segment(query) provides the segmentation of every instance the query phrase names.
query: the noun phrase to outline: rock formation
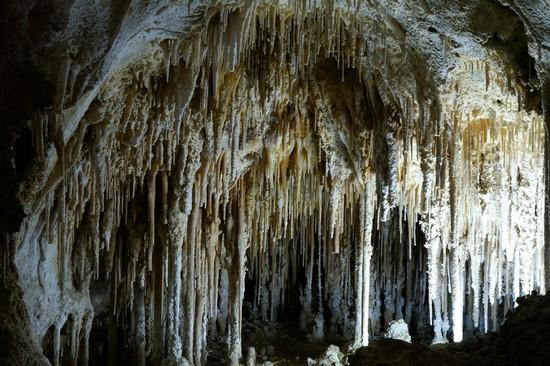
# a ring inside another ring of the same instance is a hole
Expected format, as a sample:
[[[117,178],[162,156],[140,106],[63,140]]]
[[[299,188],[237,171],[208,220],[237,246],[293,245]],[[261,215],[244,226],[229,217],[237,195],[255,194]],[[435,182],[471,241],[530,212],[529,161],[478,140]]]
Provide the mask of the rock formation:
[[[326,0],[152,1],[26,0],[0,6],[3,59],[0,66],[3,83],[1,98],[2,230],[0,309],[1,360],[7,364],[205,364],[215,344],[221,344],[226,363],[244,363],[244,325],[249,322],[277,323],[293,319],[313,341],[335,334],[351,342],[355,348],[368,345],[369,336],[381,336],[391,320],[404,319],[413,333],[436,343],[461,340],[474,333],[497,330],[518,297],[550,287],[550,174],[550,143],[544,129],[550,125],[550,11],[545,1]]]
[[[530,295],[518,299],[519,306],[508,314],[505,322],[499,332],[473,337],[461,343],[429,346],[416,343],[410,344],[406,342],[390,339],[377,341],[367,347],[360,348],[347,360],[349,365],[435,365],[504,365],[508,366],[517,365],[545,365],[550,355],[550,333],[547,325],[550,314],[547,310],[550,302],[550,296],[535,296]]]

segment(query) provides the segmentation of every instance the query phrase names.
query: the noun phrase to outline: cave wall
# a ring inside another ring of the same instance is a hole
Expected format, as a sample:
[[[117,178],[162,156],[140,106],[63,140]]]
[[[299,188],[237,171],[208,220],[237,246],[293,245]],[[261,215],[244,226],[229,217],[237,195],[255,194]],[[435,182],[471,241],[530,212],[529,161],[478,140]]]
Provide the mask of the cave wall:
[[[358,346],[367,344],[369,335],[381,334],[390,318],[412,318],[438,342],[463,339],[463,333],[495,330],[517,297],[545,287],[544,206],[543,165],[547,102],[548,16],[537,4],[485,2],[361,2],[277,3],[254,1],[232,4],[142,2],[26,1],[2,6],[3,29],[12,35],[1,47],[8,57],[2,67],[11,88],[3,92],[2,163],[6,168],[2,181],[6,204],[2,212],[3,248],[2,327],[13,350],[4,355],[9,362],[92,363],[127,359],[140,364],[184,357],[194,364],[204,364],[210,336],[224,338],[228,358],[234,365],[240,360],[245,282],[252,281],[253,314],[266,321],[284,320],[290,294],[299,293],[300,325],[317,338],[331,332],[347,336]]]

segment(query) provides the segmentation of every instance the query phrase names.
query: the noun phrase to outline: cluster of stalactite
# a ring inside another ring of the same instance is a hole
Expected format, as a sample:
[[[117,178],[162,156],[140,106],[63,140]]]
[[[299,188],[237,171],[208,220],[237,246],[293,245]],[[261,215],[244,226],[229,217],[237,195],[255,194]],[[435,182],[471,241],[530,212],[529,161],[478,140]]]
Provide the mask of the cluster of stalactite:
[[[454,75],[450,83],[456,89],[452,98],[454,109],[448,108],[443,119],[447,121],[446,131],[441,131],[435,147],[444,153],[436,157],[436,191],[431,200],[432,208],[427,220],[423,219],[424,231],[428,237],[430,260],[430,312],[434,317],[435,342],[444,341],[450,317],[454,341],[462,340],[464,329],[496,330],[502,321],[501,316],[514,306],[515,299],[534,290],[544,291],[543,235],[542,222],[544,216],[542,172],[544,130],[541,117],[520,111],[521,90],[504,87],[507,83],[506,70],[491,70],[489,65],[478,62],[466,61]],[[479,108],[479,100],[487,99],[489,95],[496,99],[490,109]],[[460,89],[469,83],[468,92],[461,95]]]
[[[30,293],[47,293],[59,311],[49,319],[30,317],[34,327],[54,365],[64,360],[113,359],[125,351],[138,363],[159,362],[166,357],[183,357],[195,364],[205,364],[209,336],[226,339],[228,358],[237,365],[242,354],[243,299],[248,275],[255,318],[272,321],[280,320],[291,295],[299,294],[302,326],[318,338],[331,331],[353,338],[356,346],[367,345],[369,334],[378,334],[392,318],[404,318],[420,327],[433,323],[436,341],[443,341],[451,325],[454,340],[462,340],[463,319],[484,330],[494,329],[502,319],[498,304],[510,308],[516,296],[544,287],[541,232],[542,162],[542,126],[538,118],[519,112],[515,121],[474,117],[437,100],[417,100],[418,86],[392,91],[401,74],[406,51],[399,48],[399,37],[383,24],[354,16],[354,6],[344,10],[327,1],[325,8],[282,7],[251,1],[243,6],[204,9],[203,23],[191,29],[185,39],[166,40],[144,63],[109,78],[80,121],[66,121],[58,111],[41,114],[28,123],[38,159],[18,194],[27,214],[17,262],[27,275],[20,279]],[[89,341],[91,329],[105,330],[107,342]],[[40,296],[25,299],[30,307],[39,307]],[[369,32],[379,35],[373,45],[364,35]]]

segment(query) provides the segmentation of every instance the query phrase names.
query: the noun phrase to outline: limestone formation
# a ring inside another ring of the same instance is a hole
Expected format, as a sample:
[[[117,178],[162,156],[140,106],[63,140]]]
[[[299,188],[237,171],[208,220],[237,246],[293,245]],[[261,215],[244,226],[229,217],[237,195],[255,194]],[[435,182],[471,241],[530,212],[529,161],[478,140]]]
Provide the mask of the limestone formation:
[[[388,338],[400,340],[411,343],[411,336],[410,336],[407,323],[402,319],[396,321],[394,320],[390,322],[386,331],[385,337]]]
[[[204,365],[220,346],[224,361],[232,365],[255,364],[254,341],[245,338],[245,324],[295,322],[295,328],[317,343],[334,334],[350,342],[353,349],[369,344],[369,337],[383,335],[390,321],[403,319],[416,334],[435,343],[458,342],[474,333],[497,331],[518,297],[550,287],[549,139],[545,131],[550,125],[550,9],[544,1],[326,0],[152,1],[27,0],[0,6],[3,32],[1,72],[5,84],[1,96],[2,230],[0,311],[1,361],[7,364],[73,364]]]

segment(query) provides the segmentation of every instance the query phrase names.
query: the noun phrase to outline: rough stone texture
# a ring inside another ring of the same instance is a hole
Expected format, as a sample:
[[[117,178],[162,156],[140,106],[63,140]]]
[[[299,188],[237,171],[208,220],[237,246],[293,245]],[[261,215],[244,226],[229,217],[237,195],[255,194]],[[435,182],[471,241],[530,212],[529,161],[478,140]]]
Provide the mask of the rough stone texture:
[[[381,341],[377,341],[366,347],[357,350],[355,354],[350,357],[350,365],[405,365],[409,366],[416,365],[454,365],[451,357],[437,352],[424,345],[416,343],[409,343],[404,341],[392,339],[386,339]]]
[[[340,351],[339,347],[334,345],[330,345],[320,358],[316,360],[310,359],[307,360],[307,366],[341,366],[346,364],[345,360],[346,358],[344,354]]]
[[[387,338],[405,341],[411,343],[411,336],[410,336],[407,323],[402,319],[398,319],[400,320],[390,322],[386,331],[385,337]]]
[[[550,333],[548,328],[550,296],[533,296],[529,295],[519,301],[519,306],[508,314],[506,321],[499,332],[475,337],[459,344],[452,344],[429,346],[418,344],[412,344],[396,340],[381,340],[358,350],[350,358],[350,365],[468,365],[546,365],[548,360],[550,347]]]
[[[517,297],[549,286],[550,230],[549,179],[544,129],[549,126],[550,15],[547,1],[330,1],[153,1],[25,0],[0,4],[1,57],[0,126],[2,277],[0,295],[1,362],[8,364],[92,364],[184,362],[205,364],[210,340],[223,340],[228,361],[237,365],[241,359],[244,320],[279,321],[297,312],[304,332],[317,339],[336,333],[350,339],[356,347],[368,345],[369,335],[381,335],[391,320],[403,318],[418,333],[439,342],[497,329]]]

